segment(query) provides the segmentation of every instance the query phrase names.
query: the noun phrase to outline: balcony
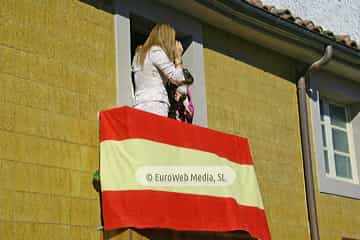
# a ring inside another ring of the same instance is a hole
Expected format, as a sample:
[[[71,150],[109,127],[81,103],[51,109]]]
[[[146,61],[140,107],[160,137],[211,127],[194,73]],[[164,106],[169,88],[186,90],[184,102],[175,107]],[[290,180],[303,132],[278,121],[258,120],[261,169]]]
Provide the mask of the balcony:
[[[247,139],[232,135],[162,117],[127,107],[121,107],[100,112],[100,168],[102,211],[104,228],[106,233],[123,231],[128,228],[138,229],[141,234],[152,239],[172,238],[177,239],[183,238],[188,235],[195,239],[229,239],[257,239],[270,240],[270,236],[260,192],[258,185]]]

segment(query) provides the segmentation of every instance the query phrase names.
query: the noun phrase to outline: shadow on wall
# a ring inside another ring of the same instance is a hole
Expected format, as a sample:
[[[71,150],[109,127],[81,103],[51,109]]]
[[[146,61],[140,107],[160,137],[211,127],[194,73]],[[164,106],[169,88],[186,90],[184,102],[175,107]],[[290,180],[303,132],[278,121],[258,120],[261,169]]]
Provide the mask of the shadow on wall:
[[[203,25],[203,31],[204,47],[240,61],[266,72],[270,73],[292,82],[296,83],[298,75],[305,70],[306,65],[288,57],[280,54],[272,50],[264,48],[241,38],[230,33],[225,32],[212,26],[207,25]]]
[[[138,235],[145,237],[149,240],[170,240],[168,239],[179,240],[183,239],[192,240],[207,240],[211,239],[226,240],[234,239],[245,240],[256,240],[250,236],[247,232],[241,231],[231,232],[225,233],[205,232],[207,231],[199,232],[175,231],[168,229],[131,229],[134,231],[129,231],[126,229],[122,230],[117,230],[105,233],[105,239],[111,239],[112,237],[126,235],[131,239],[144,239]]]
[[[92,6],[98,9],[108,12],[112,14],[114,14],[114,7],[113,0],[79,0],[79,1]]]
[[[295,83],[300,74],[306,69],[306,65],[288,57],[245,40],[234,35],[203,23],[203,45],[204,47],[233,58],[247,64]],[[115,13],[113,0],[80,0],[81,2],[110,13],[113,14]],[[187,37],[180,34],[182,38]],[[197,38],[192,40],[197,41]],[[135,29],[137,26],[133,25]]]

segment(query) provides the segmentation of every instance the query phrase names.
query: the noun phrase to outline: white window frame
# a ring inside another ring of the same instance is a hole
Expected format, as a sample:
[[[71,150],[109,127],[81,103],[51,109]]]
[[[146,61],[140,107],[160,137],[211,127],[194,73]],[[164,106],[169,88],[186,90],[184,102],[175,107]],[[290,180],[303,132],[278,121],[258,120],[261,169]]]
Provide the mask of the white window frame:
[[[318,188],[321,193],[337,195],[356,199],[360,199],[360,185],[359,181],[360,173],[360,94],[360,83],[351,81],[329,73],[324,71],[319,71],[312,73],[309,83],[310,83],[309,96],[309,104],[311,112],[311,120],[313,139],[313,159],[316,166],[317,172]],[[349,120],[349,133],[351,136],[349,143],[349,148],[352,148],[354,164],[352,166],[356,172],[353,176],[355,179],[357,175],[357,181],[350,181],[346,179],[338,177],[334,177],[326,173],[325,168],[325,161],[323,151],[323,142],[321,126],[320,109],[320,95],[324,98],[330,99],[336,103],[340,103],[347,106],[351,113],[351,121]]]
[[[336,179],[353,183],[358,184],[359,182],[357,171],[357,165],[355,153],[354,148],[354,144],[352,134],[352,127],[350,121],[349,108],[348,106],[320,96],[321,101],[323,102],[324,120],[320,119],[321,123],[325,128],[325,134],[326,148],[323,142],[322,147],[324,152],[326,150],[328,155],[329,173],[325,172],[327,177],[335,178]],[[334,155],[336,153],[345,156],[349,157],[351,165],[351,171],[352,177],[351,179],[342,177],[336,175],[336,171]],[[332,136],[332,131],[331,133],[332,128],[338,129],[346,132],[349,150],[348,154],[334,150],[334,146]],[[343,108],[345,112],[346,124],[345,128],[338,127],[331,124],[330,111],[330,105],[332,105]],[[325,158],[324,163],[325,165]]]
[[[191,72],[194,77],[194,82],[191,87],[192,93],[192,98],[195,108],[193,123],[207,128],[207,112],[206,89],[204,67],[204,58],[202,40],[202,27],[200,22],[192,17],[186,15],[179,12],[174,9],[165,6],[157,1],[139,0],[117,0],[113,2],[115,12],[114,17],[116,53],[116,67],[117,105],[122,106],[133,106],[134,102],[133,95],[133,90],[131,78],[131,45],[130,18],[131,14],[137,15],[148,19],[154,22],[168,23],[180,32],[191,35],[193,40],[183,55],[184,65]]]

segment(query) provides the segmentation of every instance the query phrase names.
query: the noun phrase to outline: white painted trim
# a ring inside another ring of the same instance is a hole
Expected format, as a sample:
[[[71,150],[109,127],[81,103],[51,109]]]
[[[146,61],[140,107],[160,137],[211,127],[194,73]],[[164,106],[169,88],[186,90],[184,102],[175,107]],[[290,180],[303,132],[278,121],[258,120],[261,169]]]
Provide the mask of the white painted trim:
[[[311,93],[312,93],[310,100],[310,106],[312,126],[312,130],[314,142],[315,162],[317,166],[317,172],[319,188],[319,191],[323,193],[327,193],[351,198],[360,199],[360,184],[352,182],[345,181],[332,177],[328,176],[325,171],[325,168],[323,152],[323,146],[321,128],[320,110],[319,101],[319,90],[326,87],[328,88],[323,90],[328,93],[332,92],[331,91],[339,93],[338,89],[337,82],[342,85],[346,85],[344,80],[335,81],[338,79],[327,79],[327,74],[321,75],[323,74],[319,73],[314,75],[310,82]],[[355,87],[350,84],[347,86],[343,86],[342,90],[341,95],[346,96],[350,99],[354,98],[356,101],[360,100],[355,98],[359,96],[355,93],[360,86]],[[326,85],[322,82],[321,84],[321,80],[327,80]],[[357,157],[356,162],[359,166],[360,161]],[[360,141],[360,139],[353,139],[356,140]],[[360,123],[359,126],[355,126],[360,128]]]
[[[325,127],[327,146],[329,165],[329,173],[327,176],[343,181],[345,181],[357,184],[359,183],[358,178],[357,169],[357,165],[354,150],[353,144],[353,140],[349,115],[349,107],[346,105],[340,104],[331,100],[326,98],[322,98],[322,102],[324,103],[324,119],[323,123]],[[351,179],[340,177],[336,175],[335,161],[334,156],[335,152],[336,154],[344,156],[349,157],[351,166],[351,173],[352,177]],[[348,140],[349,153],[340,152],[334,149],[334,144],[332,140],[332,129],[337,129],[346,132],[347,142]],[[345,128],[336,126],[331,124],[330,111],[330,104],[335,105],[344,109],[346,116],[346,123]],[[322,150],[325,150],[324,146]]]
[[[131,58],[130,45],[131,41],[130,36],[130,25],[129,12],[124,8],[119,6],[120,1],[115,1],[115,9],[119,9],[114,14],[115,37],[116,63],[116,76],[117,98],[117,106],[132,106],[134,102],[133,94],[133,90],[131,80]]]
[[[351,158],[352,168],[352,173],[354,180],[355,183],[360,184],[359,175],[358,176],[359,170],[359,168],[360,160],[359,163],[355,161],[358,159],[356,153],[355,149],[355,145],[353,129],[353,122],[350,122],[351,116],[350,118],[350,113],[351,109],[347,107],[346,112],[346,116],[348,121],[347,126],[348,131],[349,135],[349,145]]]

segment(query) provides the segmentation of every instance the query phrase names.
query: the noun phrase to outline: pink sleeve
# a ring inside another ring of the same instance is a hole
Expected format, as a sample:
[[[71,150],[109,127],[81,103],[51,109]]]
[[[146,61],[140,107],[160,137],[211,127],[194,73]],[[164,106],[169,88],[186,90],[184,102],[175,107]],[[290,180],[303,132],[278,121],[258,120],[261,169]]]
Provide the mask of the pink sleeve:
[[[188,107],[191,114],[193,117],[195,109],[193,104],[192,99],[190,88],[191,87],[187,86],[187,92],[189,100],[189,105]]]

